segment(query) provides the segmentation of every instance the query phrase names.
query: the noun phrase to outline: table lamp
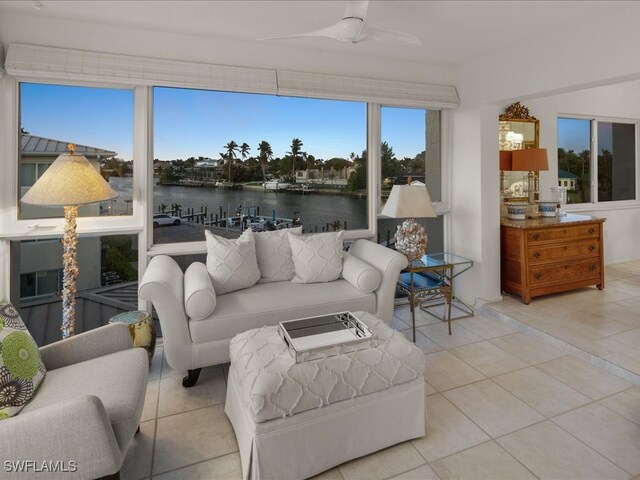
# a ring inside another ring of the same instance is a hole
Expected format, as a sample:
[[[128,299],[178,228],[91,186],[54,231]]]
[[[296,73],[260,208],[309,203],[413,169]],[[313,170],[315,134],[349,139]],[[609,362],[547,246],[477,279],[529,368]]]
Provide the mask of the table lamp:
[[[512,151],[501,150],[499,153],[500,181],[500,188],[501,196],[505,196],[507,189],[504,179],[504,171],[512,171]]]
[[[530,205],[535,204],[536,198],[539,191],[539,181],[538,172],[542,170],[548,170],[548,166],[547,149],[539,148],[528,148],[530,149],[516,150],[512,151],[512,170],[517,171],[528,171],[527,181],[528,199]]]
[[[61,328],[63,339],[74,335],[76,279],[79,271],[76,260],[77,241],[76,222],[79,206],[114,199],[117,194],[90,163],[84,155],[74,155],[75,145],[68,144],[69,153],[60,155],[43,174],[21,199],[26,204],[55,207],[64,207],[65,223],[63,241],[63,261],[62,324]]]
[[[392,218],[408,218],[397,229],[395,236],[396,250],[405,255],[411,261],[420,259],[426,253],[427,235],[423,227],[416,223],[414,218],[436,217],[426,185],[418,181],[403,185],[394,185],[380,215]]]

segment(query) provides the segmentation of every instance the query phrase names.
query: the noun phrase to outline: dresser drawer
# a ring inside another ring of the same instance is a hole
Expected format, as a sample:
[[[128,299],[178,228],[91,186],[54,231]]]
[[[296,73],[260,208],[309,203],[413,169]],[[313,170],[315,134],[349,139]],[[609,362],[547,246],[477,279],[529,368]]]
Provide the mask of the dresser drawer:
[[[584,260],[553,265],[547,265],[538,267],[532,266],[529,272],[529,283],[532,287],[550,283],[557,283],[578,281],[584,279],[600,277],[600,258],[594,258],[590,260]]]
[[[577,241],[560,245],[530,245],[527,252],[529,263],[533,264],[537,262],[543,262],[549,260],[555,260],[581,257],[598,256],[600,253],[600,243],[598,238],[591,240]]]
[[[581,237],[586,237],[599,238],[599,226],[596,224],[584,224],[586,225],[567,226],[539,229],[533,229],[526,232],[528,244],[529,243],[541,242],[555,240],[569,240]]]

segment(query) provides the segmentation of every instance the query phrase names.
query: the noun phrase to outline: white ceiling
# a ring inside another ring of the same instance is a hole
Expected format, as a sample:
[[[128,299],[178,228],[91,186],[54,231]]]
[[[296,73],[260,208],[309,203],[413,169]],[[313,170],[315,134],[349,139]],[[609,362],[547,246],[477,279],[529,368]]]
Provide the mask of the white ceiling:
[[[505,49],[515,41],[563,28],[576,27],[582,19],[597,18],[605,13],[622,9],[634,2],[617,1],[391,1],[371,0],[366,19],[370,25],[404,31],[421,39],[422,47],[393,44],[371,40],[353,44],[322,38],[307,38],[269,41],[290,47],[418,62],[457,65]],[[300,33],[330,25],[343,17],[346,1],[282,1],[152,1],[109,1],[21,0],[17,1],[0,1],[0,15],[5,12],[42,17],[72,20],[94,24],[136,28],[253,42],[258,38]]]

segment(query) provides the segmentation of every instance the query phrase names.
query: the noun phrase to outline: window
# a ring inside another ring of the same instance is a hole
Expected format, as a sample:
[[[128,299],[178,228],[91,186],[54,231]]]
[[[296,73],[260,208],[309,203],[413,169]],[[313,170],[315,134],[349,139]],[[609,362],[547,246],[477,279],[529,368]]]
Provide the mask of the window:
[[[383,207],[394,184],[405,184],[410,180],[425,183],[433,203],[441,200],[440,115],[440,111],[408,108],[381,107],[381,197],[380,202]],[[436,218],[415,219],[418,223],[422,224],[429,236],[427,251],[432,252],[443,251],[443,224],[441,216]],[[378,233],[381,242],[386,242],[392,238],[398,225],[403,219],[378,218]]]
[[[171,222],[154,221],[154,244],[204,240],[204,228],[222,235],[237,236],[249,225],[256,230],[271,229],[301,224],[305,232],[368,229],[366,186],[354,181],[353,175],[366,152],[366,103],[186,89],[154,87],[154,213],[165,213],[177,219]]]
[[[62,269],[56,269],[54,270],[47,270],[25,273],[20,273],[20,298],[23,299],[46,296],[60,292],[62,289]]]
[[[567,203],[598,203],[636,199],[636,150],[636,134],[637,124],[632,122],[569,118],[558,118],[558,185],[567,188]]]
[[[20,122],[19,197],[21,198],[59,155],[67,152],[67,143],[76,143],[76,152],[85,156],[119,194],[116,199],[96,205],[83,206],[79,210],[79,216],[118,215],[128,215],[132,214],[133,90],[69,86],[28,83],[20,83]],[[40,207],[18,203],[20,219],[62,217],[62,208]]]

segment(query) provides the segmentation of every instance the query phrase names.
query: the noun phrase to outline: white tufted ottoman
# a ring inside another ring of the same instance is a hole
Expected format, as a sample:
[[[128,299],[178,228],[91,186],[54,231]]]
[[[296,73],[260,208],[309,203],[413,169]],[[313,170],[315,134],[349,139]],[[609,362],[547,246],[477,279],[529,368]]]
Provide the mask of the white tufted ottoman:
[[[229,373],[225,411],[234,428],[238,442],[244,479],[300,479],[310,477],[347,461],[425,434],[425,411],[424,354],[403,336],[369,313],[357,312],[357,316],[378,336],[370,349],[296,364],[273,326],[250,330],[234,337],[230,345],[231,366]]]

